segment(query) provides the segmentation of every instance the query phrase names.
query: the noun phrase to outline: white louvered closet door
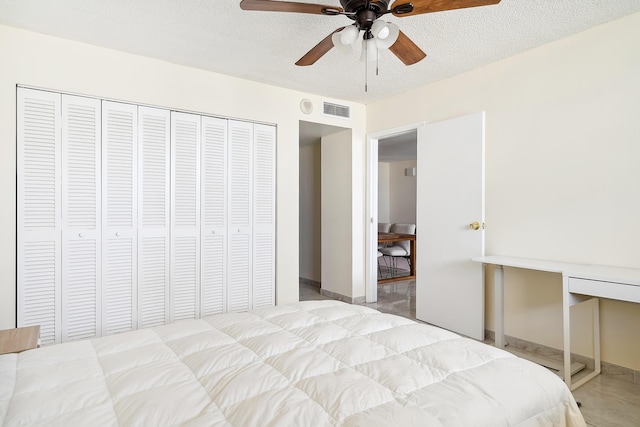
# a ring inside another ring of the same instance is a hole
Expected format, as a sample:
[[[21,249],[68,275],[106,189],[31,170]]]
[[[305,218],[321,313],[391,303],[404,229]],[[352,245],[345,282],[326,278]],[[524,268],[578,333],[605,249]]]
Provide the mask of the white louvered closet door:
[[[253,199],[253,255],[252,270],[253,278],[253,308],[275,305],[275,152],[276,130],[274,126],[254,124]]]
[[[234,312],[251,310],[252,304],[251,298],[252,228],[252,171],[253,123],[228,121],[229,128],[228,143],[228,165],[229,169],[228,200],[229,207],[228,228],[228,258],[227,301],[228,311]]]
[[[102,196],[103,217],[102,222],[102,237],[103,241],[102,260],[102,303],[103,335],[137,329],[137,171],[137,105],[103,101],[102,106],[102,171],[103,175]]]
[[[171,193],[172,197],[171,210],[172,227],[171,232],[171,296],[170,321],[199,318],[200,310],[200,161],[201,119],[199,115],[175,112],[171,112]]]
[[[101,213],[101,202],[100,198],[101,178],[100,174],[101,104],[100,100],[75,96],[63,95],[62,100],[62,304],[62,342],[94,337],[100,335],[101,237],[100,217]]]
[[[227,120],[209,117],[202,117],[202,122],[201,213],[201,317],[225,312],[226,291],[227,231]]]
[[[61,341],[61,174],[61,94],[18,88],[17,97],[17,326],[41,325],[40,336],[43,345]]]
[[[170,245],[170,112],[166,110],[146,107],[138,107],[138,269],[138,327],[143,328],[165,324],[169,320]]]

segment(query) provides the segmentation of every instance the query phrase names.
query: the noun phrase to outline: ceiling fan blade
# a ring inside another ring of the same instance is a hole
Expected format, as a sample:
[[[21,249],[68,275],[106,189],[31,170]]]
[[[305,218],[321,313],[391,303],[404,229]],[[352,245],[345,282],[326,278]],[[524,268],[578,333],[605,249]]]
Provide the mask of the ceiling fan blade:
[[[502,0],[412,0],[408,1],[402,0],[395,2],[399,5],[397,7],[395,3],[391,9],[396,17],[403,17],[436,12],[465,8],[475,7],[498,4]],[[409,3],[413,4],[413,11],[406,13],[402,13],[402,7],[396,12],[395,8]]]
[[[326,14],[322,11],[327,10],[335,12],[343,12],[342,8],[329,5],[314,4],[306,3],[283,1],[261,0],[241,0],[240,5],[241,9],[245,10],[264,11],[289,12],[316,14]]]
[[[417,63],[426,57],[426,54],[410,39],[401,31],[400,32],[397,41],[388,49],[393,53],[407,66]]]
[[[330,50],[334,47],[332,39],[333,34],[341,31],[346,27],[342,27],[337,29],[321,41],[294,64],[302,67],[303,66],[308,66],[313,64]]]

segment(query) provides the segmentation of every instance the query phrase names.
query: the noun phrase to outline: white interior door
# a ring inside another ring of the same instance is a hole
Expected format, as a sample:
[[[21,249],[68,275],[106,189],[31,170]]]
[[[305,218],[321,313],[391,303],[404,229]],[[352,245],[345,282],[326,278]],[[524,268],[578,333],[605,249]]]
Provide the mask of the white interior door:
[[[200,160],[201,136],[201,116],[187,113],[171,112],[171,219],[172,223],[171,232],[171,299],[170,321],[198,318],[200,313]]]
[[[249,311],[252,307],[251,294],[252,264],[252,195],[253,191],[251,175],[253,168],[253,123],[238,121],[229,121],[228,167],[230,171],[228,177],[229,181],[228,206],[228,243],[227,310],[233,312]]]
[[[137,107],[131,104],[103,101],[102,106],[102,264],[102,334],[107,335],[137,329],[137,157]]]
[[[101,105],[100,100],[82,97],[63,95],[62,100],[62,270],[62,342],[95,337],[100,335],[101,321],[100,316],[102,300],[100,296],[101,286],[101,175],[100,153],[101,143]]]
[[[225,312],[227,269],[227,140],[228,128],[226,119],[207,117],[202,117],[201,172],[201,297],[202,316],[208,316]]]
[[[471,261],[472,257],[482,256],[484,252],[484,124],[484,111],[423,126],[418,128],[417,161],[417,243],[416,256],[416,315],[418,319],[479,340],[484,337],[484,293],[482,265]],[[477,221],[480,226],[476,231],[469,225]]]
[[[170,248],[170,111],[162,109],[147,107],[138,107],[138,194],[137,198],[138,214],[138,270],[138,327],[145,328],[165,324],[169,318]]]
[[[270,306],[275,304],[275,254],[275,151],[276,129],[273,125],[254,124],[253,165],[253,223],[252,282],[253,286],[252,293],[253,302],[252,309],[264,306]]]
[[[61,114],[62,98],[60,94],[22,88],[18,88],[17,95],[17,298],[17,327],[40,325],[40,338],[43,345],[61,341],[61,275],[62,185]]]

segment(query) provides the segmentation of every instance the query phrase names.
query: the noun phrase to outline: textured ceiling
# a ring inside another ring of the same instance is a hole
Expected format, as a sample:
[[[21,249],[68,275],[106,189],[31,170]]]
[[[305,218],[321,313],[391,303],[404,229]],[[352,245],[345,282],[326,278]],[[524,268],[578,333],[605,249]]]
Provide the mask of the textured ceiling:
[[[504,0],[497,5],[399,18],[387,15],[387,20],[393,22],[429,55],[423,61],[408,67],[387,51],[380,59],[378,77],[370,67],[368,93],[364,92],[365,68],[357,53],[345,55],[333,49],[311,67],[298,67],[293,64],[321,40],[337,28],[352,23],[347,17],[271,12],[242,11],[238,0],[0,0],[0,24],[16,27],[234,76],[279,86],[365,104],[472,69],[621,17],[640,11],[640,0]],[[305,2],[340,5],[338,0],[305,0]]]

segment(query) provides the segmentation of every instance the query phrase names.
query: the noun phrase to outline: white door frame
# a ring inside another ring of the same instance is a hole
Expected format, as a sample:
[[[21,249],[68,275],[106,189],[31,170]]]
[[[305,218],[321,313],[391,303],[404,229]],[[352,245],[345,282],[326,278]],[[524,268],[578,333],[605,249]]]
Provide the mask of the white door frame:
[[[427,123],[425,121],[415,123],[369,134],[366,138],[367,163],[366,168],[366,187],[365,248],[365,295],[367,303],[377,302],[377,254],[378,230],[377,226],[378,220],[378,140],[388,138],[415,130]]]

